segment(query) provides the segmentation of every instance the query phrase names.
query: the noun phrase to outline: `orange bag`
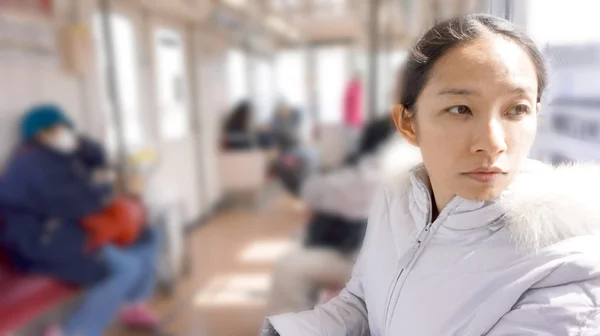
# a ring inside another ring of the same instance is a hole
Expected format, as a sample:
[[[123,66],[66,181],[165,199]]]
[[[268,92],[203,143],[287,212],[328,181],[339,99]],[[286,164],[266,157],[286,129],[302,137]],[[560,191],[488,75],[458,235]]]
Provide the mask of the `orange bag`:
[[[108,243],[114,243],[123,246],[131,245],[137,238],[141,232],[146,219],[146,214],[142,203],[137,199],[121,197],[116,200],[109,206],[100,212],[82,219],[82,224],[89,234],[89,247],[96,248]]]

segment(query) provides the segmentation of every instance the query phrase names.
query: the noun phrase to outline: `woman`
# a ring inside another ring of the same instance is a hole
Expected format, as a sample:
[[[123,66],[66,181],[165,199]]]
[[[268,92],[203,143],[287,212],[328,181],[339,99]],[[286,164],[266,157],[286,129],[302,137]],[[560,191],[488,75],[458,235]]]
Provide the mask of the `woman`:
[[[374,200],[365,240],[351,279],[339,296],[311,311],[268,318],[261,335],[453,335],[470,336],[489,335],[598,335],[600,328],[600,240],[597,234],[600,223],[600,212],[594,193],[600,186],[600,170],[593,165],[554,168],[525,159],[535,137],[541,98],[546,85],[546,75],[541,56],[533,42],[507,21],[486,15],[467,15],[436,25],[419,41],[406,62],[401,102],[392,113],[398,129],[406,140],[420,149],[423,162],[390,182]]]
[[[0,205],[4,224],[1,234],[2,244],[14,266],[25,272],[53,277],[71,284],[88,287],[81,304],[63,325],[49,327],[45,335],[88,336],[102,335],[117,313],[122,321],[130,326],[152,328],[158,326],[158,318],[143,304],[153,292],[158,245],[158,239],[153,231],[145,231],[133,246],[122,247],[109,244],[97,249],[90,249],[90,238],[82,225],[82,219],[100,212],[111,203],[113,192],[110,182],[95,173],[105,170],[107,162],[104,152],[99,145],[87,139],[76,136],[72,124],[59,107],[52,105],[39,105],[26,112],[21,123],[22,144],[18,147],[0,179]]]

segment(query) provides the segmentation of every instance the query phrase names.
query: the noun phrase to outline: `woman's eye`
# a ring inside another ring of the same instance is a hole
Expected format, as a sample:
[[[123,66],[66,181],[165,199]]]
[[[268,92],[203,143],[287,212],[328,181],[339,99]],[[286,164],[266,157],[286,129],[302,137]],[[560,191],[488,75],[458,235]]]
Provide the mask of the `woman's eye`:
[[[455,114],[463,115],[466,114],[470,114],[471,112],[468,106],[462,105],[457,105],[459,106],[454,106],[446,109],[446,111]]]
[[[527,114],[531,111],[530,110],[529,106],[521,104],[513,107],[507,112],[507,114],[513,116],[517,116]]]

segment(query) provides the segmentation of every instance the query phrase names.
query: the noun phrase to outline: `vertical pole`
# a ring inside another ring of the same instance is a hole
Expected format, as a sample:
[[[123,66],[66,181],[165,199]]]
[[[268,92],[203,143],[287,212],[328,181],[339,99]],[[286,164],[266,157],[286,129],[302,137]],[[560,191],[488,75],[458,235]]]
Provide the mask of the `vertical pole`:
[[[373,119],[377,114],[378,72],[378,60],[379,38],[379,16],[380,0],[371,0],[369,3],[368,39],[369,59],[369,68],[368,72],[369,76],[368,85],[369,85],[367,111],[366,115],[367,119]]]
[[[319,102],[319,93],[317,89],[318,74],[316,68],[317,64],[316,59],[316,49],[312,43],[303,43],[302,48],[305,52],[307,72],[306,81],[307,105],[307,109],[311,119],[313,129],[319,125],[321,121],[321,116]]]
[[[511,21],[513,21],[513,17],[512,12],[513,14],[513,1],[511,0],[505,0],[505,19]]]
[[[106,69],[105,69],[107,81],[108,102],[114,124],[115,124],[117,140],[117,160],[116,164],[118,177],[118,188],[121,192],[125,190],[125,157],[126,153],[124,131],[122,120],[122,112],[119,94],[117,87],[117,70],[115,64],[115,59],[113,39],[113,31],[111,25],[110,17],[111,13],[110,0],[100,0],[100,9],[101,25],[103,33],[104,51],[106,62]]]
[[[384,98],[386,111],[379,111],[387,113],[391,112],[392,106],[398,102],[394,101],[392,93],[398,80],[397,77],[397,70],[392,63],[392,55],[395,49],[394,36],[393,13],[392,8],[389,8],[386,15],[387,16],[385,21],[387,25],[386,29],[384,30],[385,34],[384,42],[385,58],[385,72],[386,76]]]
[[[190,23],[186,25],[185,38],[185,55],[187,72],[189,75],[187,79],[189,89],[187,94],[189,119],[191,126],[191,137],[193,140],[194,155],[196,159],[197,193],[201,207],[201,212],[204,213],[208,208],[207,203],[208,197],[206,187],[206,177],[204,143],[204,138],[202,135],[205,125],[201,114],[206,112],[201,107],[202,97],[204,93],[201,81],[200,65],[203,60],[200,50],[200,38],[198,25],[194,23]]]

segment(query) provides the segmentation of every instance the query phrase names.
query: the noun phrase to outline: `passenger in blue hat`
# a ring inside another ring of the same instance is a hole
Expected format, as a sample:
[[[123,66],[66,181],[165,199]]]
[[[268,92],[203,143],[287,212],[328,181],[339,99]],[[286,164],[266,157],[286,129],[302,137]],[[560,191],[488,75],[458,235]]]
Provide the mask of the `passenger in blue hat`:
[[[32,108],[26,113],[21,122],[21,137],[25,142],[38,141],[61,153],[68,154],[74,152],[77,148],[77,139],[72,129],[73,125],[69,119],[64,114],[60,108],[54,105],[40,105]]]
[[[4,224],[0,234],[0,243],[14,266],[25,272],[47,276],[88,288],[80,306],[65,323],[49,328],[45,335],[52,336],[75,335],[100,336],[120,311],[122,322],[139,327],[156,327],[159,321],[143,304],[153,292],[159,240],[154,231],[146,230],[134,245],[127,247],[116,246],[109,244],[89,252],[87,234],[81,223],[81,219],[102,211],[113,201],[113,187],[111,183],[99,182],[94,173],[107,167],[106,155],[101,145],[75,132],[74,125],[67,117],[62,109],[55,105],[37,105],[25,112],[20,124],[21,141],[13,154],[0,178],[0,211]]]

